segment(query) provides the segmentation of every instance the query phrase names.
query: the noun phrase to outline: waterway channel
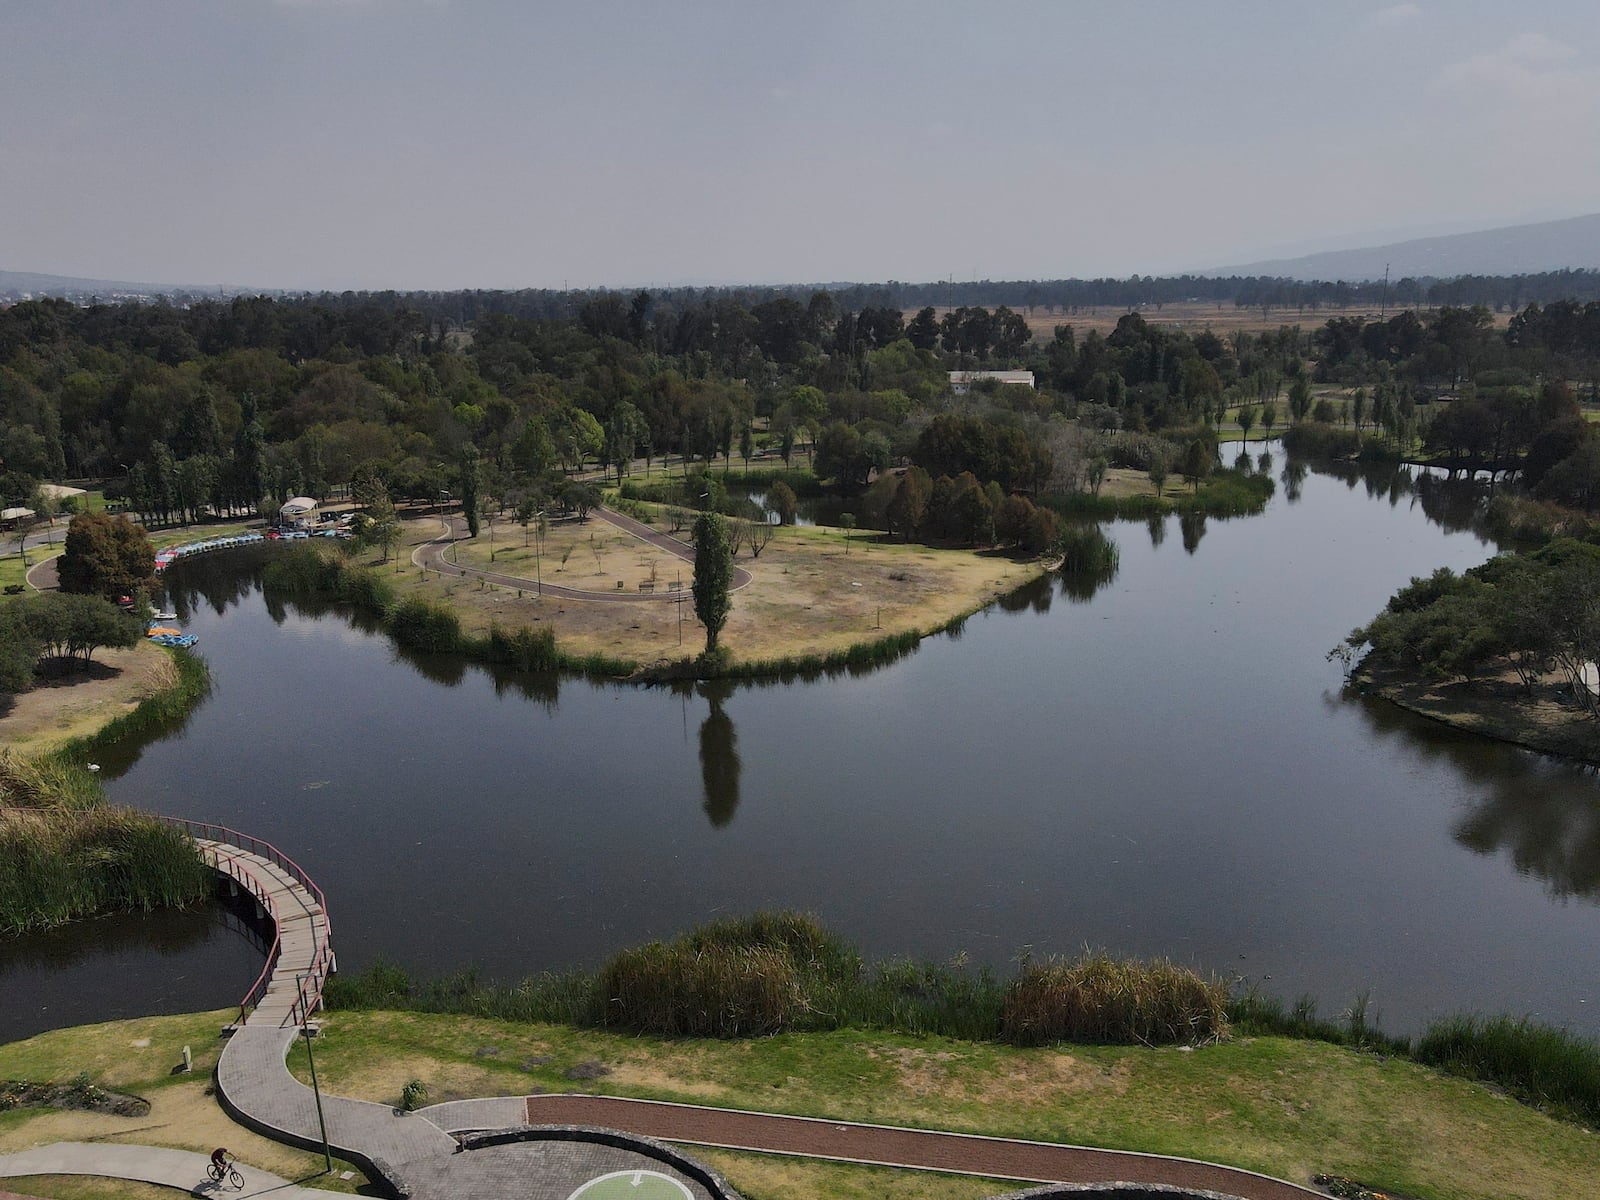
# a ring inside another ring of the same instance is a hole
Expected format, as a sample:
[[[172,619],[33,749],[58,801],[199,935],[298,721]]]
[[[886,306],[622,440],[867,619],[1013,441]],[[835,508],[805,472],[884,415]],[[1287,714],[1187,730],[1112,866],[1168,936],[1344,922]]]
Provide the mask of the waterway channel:
[[[855,677],[675,691],[565,679],[508,677],[454,661],[411,659],[339,615],[268,606],[248,560],[217,557],[174,567],[177,600],[211,667],[216,690],[183,727],[105,767],[114,801],[228,824],[276,842],[326,888],[344,970],[387,958],[428,974],[472,966],[498,979],[598,962],[610,952],[721,915],[777,906],[810,909],[873,956],[965,957],[1004,970],[1021,954],[1070,954],[1087,945],[1132,955],[1165,955],[1336,1012],[1365,991],[1386,1028],[1408,1032],[1447,1010],[1507,1011],[1600,1033],[1600,784],[1590,770],[1454,732],[1346,691],[1324,652],[1413,575],[1480,563],[1495,547],[1466,528],[1471,498],[1380,474],[1342,479],[1314,471],[1286,476],[1264,515],[1235,521],[1116,523],[1121,570],[1087,600],[1047,580],[889,666]],[[178,1009],[228,1005],[255,974],[230,964],[208,972]],[[0,946],[0,1015],[15,1009],[16,979]],[[90,1000],[35,1027],[103,1017]],[[155,952],[117,972],[164,970]]]

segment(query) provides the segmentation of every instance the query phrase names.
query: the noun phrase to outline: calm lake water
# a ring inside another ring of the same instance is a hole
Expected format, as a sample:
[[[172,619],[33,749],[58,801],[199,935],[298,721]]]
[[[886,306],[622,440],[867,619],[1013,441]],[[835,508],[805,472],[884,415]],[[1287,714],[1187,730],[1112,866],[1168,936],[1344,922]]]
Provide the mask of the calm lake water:
[[[1495,549],[1465,529],[1471,498],[1391,480],[1295,473],[1260,518],[1113,525],[1121,571],[1084,603],[1052,579],[970,620],[959,637],[937,637],[900,662],[855,678],[677,691],[503,676],[459,663],[410,659],[338,615],[268,609],[244,560],[219,558],[174,568],[216,688],[183,729],[106,768],[114,801],[229,824],[276,842],[327,890],[341,967],[358,969],[382,957],[431,973],[472,965],[497,978],[596,963],[612,951],[722,915],[778,906],[810,909],[873,956],[968,957],[1004,969],[1022,952],[1070,954],[1087,945],[1131,955],[1166,955],[1293,999],[1309,992],[1332,1014],[1366,991],[1387,1029],[1409,1031],[1446,1010],[1509,1011],[1600,1033],[1600,785],[1591,771],[1452,732],[1344,690],[1324,652],[1413,575],[1477,564]],[[228,1005],[254,978],[255,966],[209,971],[176,1008]],[[106,980],[171,970],[155,951],[97,968]],[[18,978],[0,946],[0,1013],[11,1018]],[[91,999],[79,1010],[54,1009],[49,1025],[110,1016]]]

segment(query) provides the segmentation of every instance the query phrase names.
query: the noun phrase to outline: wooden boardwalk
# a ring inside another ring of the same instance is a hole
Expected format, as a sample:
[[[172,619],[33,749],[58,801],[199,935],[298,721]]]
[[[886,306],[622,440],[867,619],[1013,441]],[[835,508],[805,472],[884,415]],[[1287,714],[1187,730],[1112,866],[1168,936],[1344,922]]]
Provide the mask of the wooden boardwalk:
[[[263,913],[274,921],[276,934],[263,971],[241,1002],[239,1024],[285,1028],[301,1026],[320,1004],[322,986],[335,967],[331,938],[331,929],[322,892],[296,864],[269,843],[220,827],[185,821],[172,821],[192,835],[204,861],[230,881],[230,887],[249,892]]]

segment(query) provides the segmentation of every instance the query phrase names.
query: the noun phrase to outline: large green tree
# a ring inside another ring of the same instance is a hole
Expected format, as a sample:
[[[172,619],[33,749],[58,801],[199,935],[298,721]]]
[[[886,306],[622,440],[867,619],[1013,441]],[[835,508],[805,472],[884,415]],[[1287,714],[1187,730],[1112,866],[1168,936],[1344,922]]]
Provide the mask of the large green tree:
[[[66,592],[100,596],[112,600],[153,589],[154,583],[154,550],[144,528],[124,517],[113,517],[101,511],[76,515],[70,522],[58,570],[61,589]]]
[[[124,613],[115,605],[97,596],[47,592],[33,595],[16,602],[13,607],[20,609],[23,625],[42,647],[45,657],[76,661],[80,670],[88,667],[95,651],[104,647],[127,648],[137,645],[143,634],[143,628],[137,619]]]
[[[733,576],[733,555],[725,520],[719,513],[705,512],[698,517],[693,528],[695,554],[692,590],[695,612],[707,630],[706,652],[716,651],[718,638],[731,610],[731,588]]]

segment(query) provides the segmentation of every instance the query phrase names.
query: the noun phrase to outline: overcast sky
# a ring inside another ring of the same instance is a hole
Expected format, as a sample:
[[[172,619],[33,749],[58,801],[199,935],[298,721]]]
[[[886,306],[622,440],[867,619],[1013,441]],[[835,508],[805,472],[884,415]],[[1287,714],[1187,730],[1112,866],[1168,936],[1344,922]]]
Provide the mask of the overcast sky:
[[[104,278],[293,287],[576,287],[671,283],[1093,276],[1151,273],[1600,211],[1600,15],[1593,0],[1384,3],[889,2],[535,3],[530,0],[162,0],[30,3],[0,3],[0,268]]]

